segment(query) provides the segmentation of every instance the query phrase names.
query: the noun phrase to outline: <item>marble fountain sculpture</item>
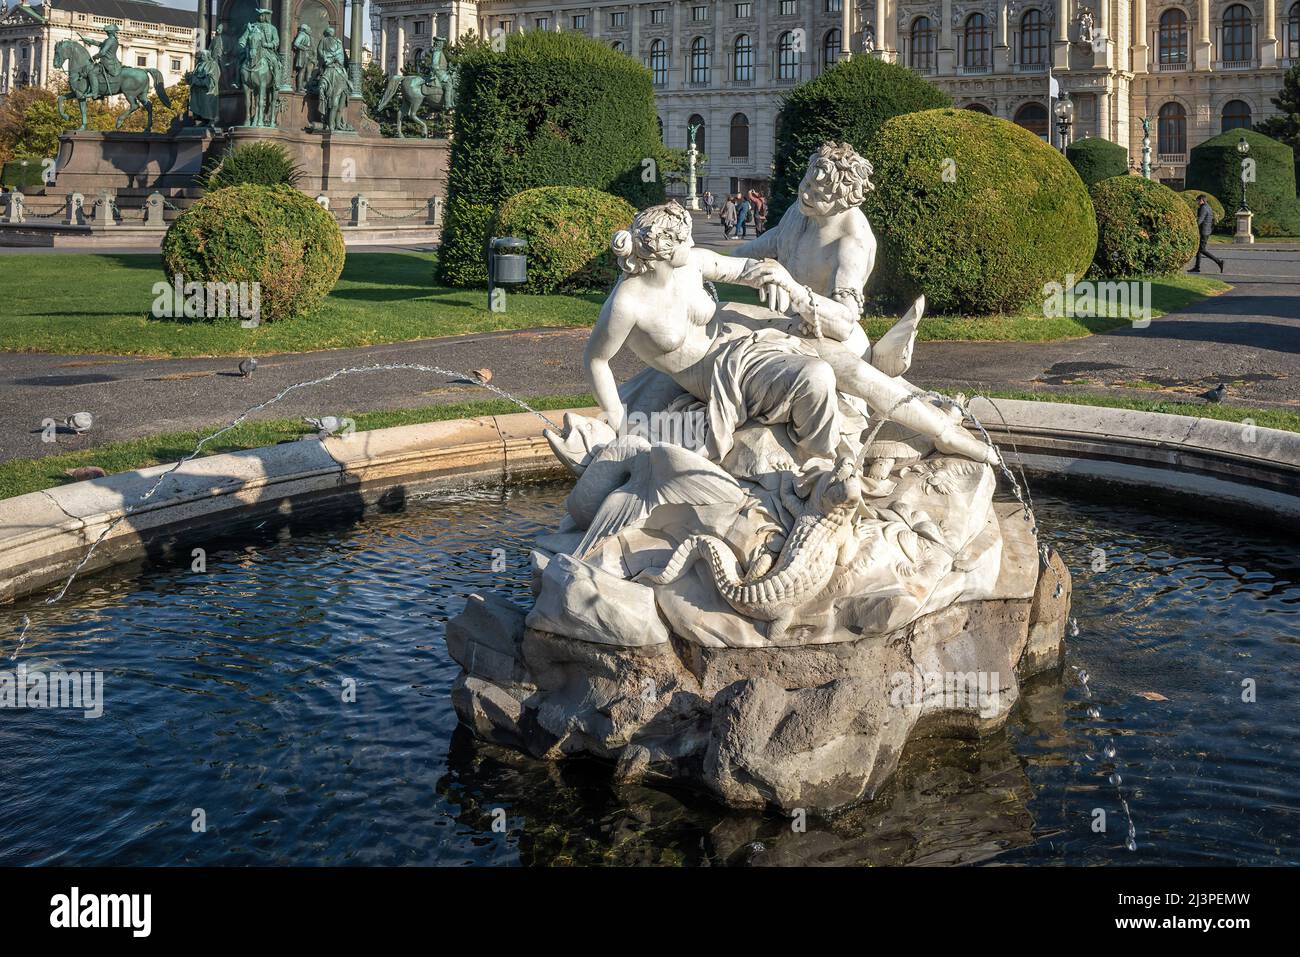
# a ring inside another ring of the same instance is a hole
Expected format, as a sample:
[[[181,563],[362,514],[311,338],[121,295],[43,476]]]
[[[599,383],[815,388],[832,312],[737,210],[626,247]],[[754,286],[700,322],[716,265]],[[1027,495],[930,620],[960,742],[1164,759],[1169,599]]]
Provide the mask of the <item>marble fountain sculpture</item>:
[[[960,406],[906,381],[923,299],[873,345],[858,321],[877,246],[860,204],[871,185],[872,166],[847,145],[827,144],[812,155],[795,204],[776,227],[728,256],[693,247],[690,214],[674,203],[643,210],[611,243],[622,270],[590,338],[584,359],[602,416],[565,415],[563,433],[546,433],[555,454],[577,476],[559,529],[536,540],[531,610],[494,594],[473,595],[446,633],[451,656],[464,668],[452,692],[459,719],[481,738],[550,760],[585,754],[613,761],[617,779],[693,783],[730,805],[825,812],[871,796],[894,769],[910,734],[976,734],[1001,727],[1018,696],[1019,680],[1058,663],[1069,603],[1069,573],[1050,549],[1040,548],[1028,508],[993,500],[1001,460],[996,449],[964,428]],[[743,283],[759,290],[763,306],[714,302],[708,282]],[[627,347],[649,368],[619,386],[608,362]]]

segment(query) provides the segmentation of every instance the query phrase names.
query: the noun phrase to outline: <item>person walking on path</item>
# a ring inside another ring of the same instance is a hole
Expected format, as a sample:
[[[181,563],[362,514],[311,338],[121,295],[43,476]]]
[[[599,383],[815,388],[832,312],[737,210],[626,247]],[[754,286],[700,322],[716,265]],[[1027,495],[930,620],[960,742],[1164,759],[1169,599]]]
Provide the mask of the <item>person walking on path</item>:
[[[1201,258],[1204,256],[1217,264],[1221,274],[1224,269],[1224,261],[1208,250],[1208,241],[1213,230],[1214,220],[1213,211],[1204,196],[1199,196],[1196,214],[1199,236],[1199,244],[1194,265],[1190,272],[1197,273],[1201,272]]]
[[[729,195],[720,212],[720,221],[722,226],[724,238],[731,239],[735,230],[737,219],[737,208],[733,197]]]
[[[752,216],[753,210],[749,200],[742,196],[737,208],[737,217],[739,229],[739,235],[741,239],[747,238],[747,227],[752,221]]]
[[[706,219],[711,216],[713,208],[714,200],[713,194],[709,191],[705,191],[702,198],[703,207],[706,214]]]

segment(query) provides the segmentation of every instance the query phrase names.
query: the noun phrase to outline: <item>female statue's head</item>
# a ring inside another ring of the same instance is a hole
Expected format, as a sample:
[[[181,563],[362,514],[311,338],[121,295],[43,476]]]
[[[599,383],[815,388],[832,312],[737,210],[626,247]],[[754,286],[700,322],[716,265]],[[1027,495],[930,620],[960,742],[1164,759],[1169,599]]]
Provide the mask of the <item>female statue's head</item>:
[[[799,186],[800,206],[806,214],[814,216],[829,216],[860,205],[868,192],[875,188],[869,179],[873,172],[871,164],[848,143],[826,143],[811,155],[805,175]]]
[[[675,266],[682,265],[692,245],[691,236],[692,226],[689,213],[675,201],[650,207],[637,214],[628,229],[615,232],[611,242],[611,249],[617,258],[619,267],[628,274],[637,275],[646,271],[654,261],[665,261]]]

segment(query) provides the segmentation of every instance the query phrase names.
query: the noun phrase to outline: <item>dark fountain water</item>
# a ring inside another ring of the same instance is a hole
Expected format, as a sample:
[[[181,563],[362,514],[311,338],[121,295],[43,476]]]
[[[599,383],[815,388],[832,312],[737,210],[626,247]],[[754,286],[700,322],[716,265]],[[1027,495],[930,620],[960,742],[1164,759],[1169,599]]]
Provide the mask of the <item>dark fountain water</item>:
[[[79,581],[61,603],[19,602],[9,620],[32,616],[19,657],[29,666],[105,671],[103,716],[53,710],[7,711],[0,723],[0,864],[547,864],[551,863],[690,864],[863,863],[1296,864],[1300,856],[1300,550],[1292,543],[1131,505],[1036,495],[1036,515],[1073,572],[1079,634],[1069,639],[1066,666],[1028,686],[1007,728],[981,743],[914,741],[895,777],[875,800],[795,834],[783,818],[725,811],[699,795],[611,784],[608,768],[587,761],[553,766],[474,742],[457,726],[448,695],[457,671],[442,642],[445,622],[474,590],[497,589],[527,602],[530,540],[559,521],[566,487],[551,485],[417,495],[359,523],[338,518],[278,519],[206,546],[207,572],[192,572],[189,558],[145,560]],[[1121,794],[1131,803],[1138,830],[1137,851],[1130,852]],[[17,651],[18,631],[0,645],[4,659]],[[1107,831],[1093,831],[1096,808],[1106,812]],[[1247,679],[1258,688],[1254,703],[1242,700]],[[195,809],[202,809],[207,831],[194,831]]]

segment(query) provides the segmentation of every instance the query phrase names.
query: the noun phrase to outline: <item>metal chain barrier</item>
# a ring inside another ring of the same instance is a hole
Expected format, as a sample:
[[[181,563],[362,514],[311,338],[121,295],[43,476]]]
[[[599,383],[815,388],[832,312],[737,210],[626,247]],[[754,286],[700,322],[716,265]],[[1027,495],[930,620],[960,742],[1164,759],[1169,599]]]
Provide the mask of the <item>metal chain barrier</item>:
[[[407,214],[393,215],[387,214],[372,206],[368,206],[367,211],[368,215],[374,215],[384,219],[397,220],[403,220],[413,218],[417,216],[428,216],[428,211],[427,207],[419,209]]]

